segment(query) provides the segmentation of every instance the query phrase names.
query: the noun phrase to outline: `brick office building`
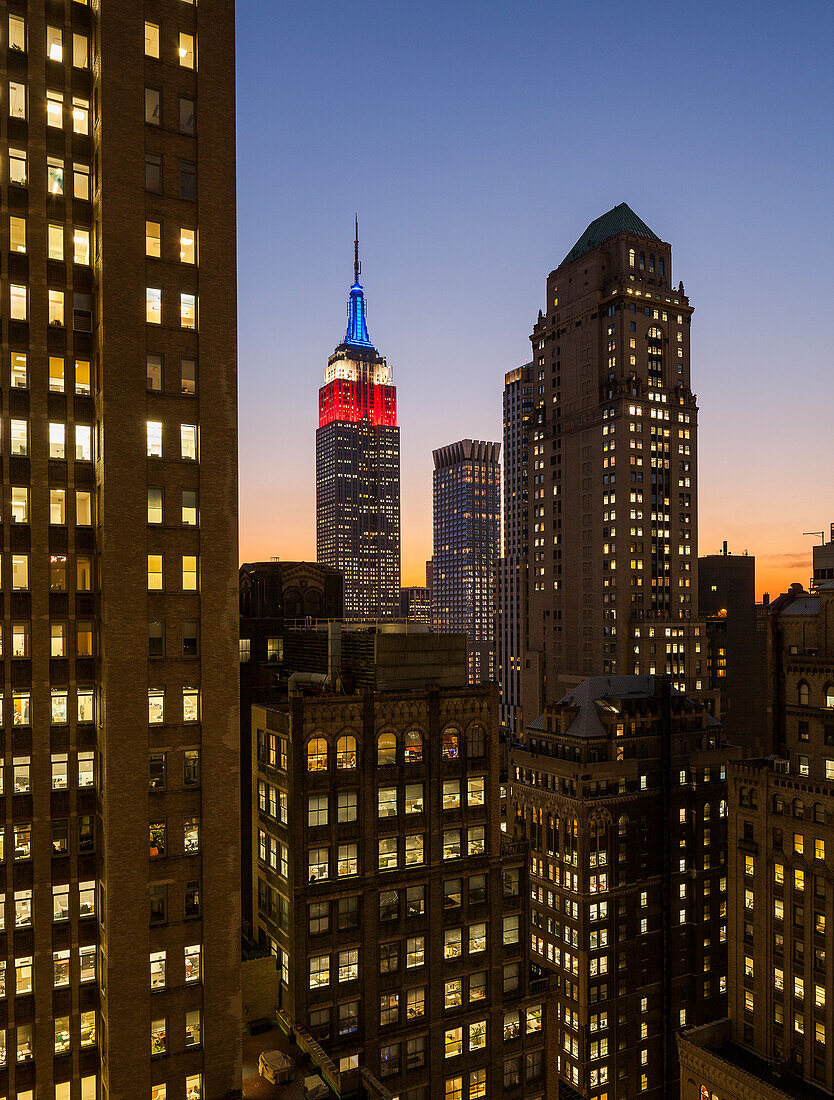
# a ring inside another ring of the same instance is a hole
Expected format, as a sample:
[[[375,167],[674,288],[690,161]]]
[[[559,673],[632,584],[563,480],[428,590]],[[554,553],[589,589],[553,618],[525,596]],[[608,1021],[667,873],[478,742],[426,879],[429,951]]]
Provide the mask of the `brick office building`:
[[[524,846],[508,844],[500,832],[498,788],[497,687],[467,688],[464,638],[424,636],[424,644],[457,648],[444,659],[438,687],[365,692],[361,695],[292,695],[284,705],[252,708],[256,770],[253,902],[260,939],[277,955],[279,1012],[303,1043],[320,1043],[344,1093],[354,1094],[360,1073],[370,1096],[394,1095],[404,1100],[473,1100],[485,1096],[544,1097],[546,1090],[547,979],[532,978],[525,930],[529,912]],[[406,651],[398,662],[408,676]]]
[[[526,727],[524,739],[510,748],[510,800],[516,811],[516,827],[530,842],[532,908],[530,934],[534,961],[557,972],[555,1024],[550,1037],[556,1051],[560,1096],[598,1100],[637,1095],[663,1100],[677,1092],[676,1032],[684,1025],[706,1021],[726,1006],[726,759],[738,753],[726,744],[721,726],[700,703],[672,689],[667,679],[633,676],[588,678]]]
[[[680,1037],[681,1073],[682,1100],[718,1097],[722,1100],[741,1100],[752,1095],[768,1100],[789,1096],[816,1098],[834,1094],[834,1060],[830,1038],[834,1024],[834,999],[831,995],[834,909],[834,581],[825,580],[808,593],[798,584],[772,602],[769,609],[772,755],[742,762],[729,767],[729,1015]]]
[[[238,814],[227,785],[237,782],[236,568],[236,365],[233,4],[219,0],[157,0],[144,6],[10,0],[4,8],[3,86],[10,94],[0,125],[6,176],[2,190],[2,384],[4,508],[3,539],[5,744],[5,932],[2,937],[4,1059],[0,1095],[68,1100],[220,1098],[240,1087],[239,895],[234,853]]]

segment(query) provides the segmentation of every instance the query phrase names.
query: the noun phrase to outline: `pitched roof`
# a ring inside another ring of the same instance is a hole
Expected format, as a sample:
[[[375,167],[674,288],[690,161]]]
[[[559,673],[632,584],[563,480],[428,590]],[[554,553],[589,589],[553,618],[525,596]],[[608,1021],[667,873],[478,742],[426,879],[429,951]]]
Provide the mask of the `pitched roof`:
[[[659,241],[660,239],[631,209],[626,203],[622,203],[590,223],[582,235],[567,255],[560,266],[573,261],[619,233],[626,232],[651,240]]]

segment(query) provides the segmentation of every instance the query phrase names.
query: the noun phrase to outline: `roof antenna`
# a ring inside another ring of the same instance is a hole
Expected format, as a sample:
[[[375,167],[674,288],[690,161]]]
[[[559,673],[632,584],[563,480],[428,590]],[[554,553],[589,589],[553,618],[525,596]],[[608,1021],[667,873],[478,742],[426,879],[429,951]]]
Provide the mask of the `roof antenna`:
[[[358,217],[358,212],[355,212],[355,249],[354,272],[354,283],[358,284],[361,271],[361,267],[359,259]]]

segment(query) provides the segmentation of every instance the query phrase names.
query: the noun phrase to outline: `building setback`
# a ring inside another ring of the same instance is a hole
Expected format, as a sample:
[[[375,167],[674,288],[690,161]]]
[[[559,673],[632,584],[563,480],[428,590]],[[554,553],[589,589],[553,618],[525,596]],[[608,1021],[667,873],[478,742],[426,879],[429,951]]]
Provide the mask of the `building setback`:
[[[725,542],[722,554],[702,556],[698,560],[698,604],[706,635],[707,662],[704,666],[710,688],[720,691],[722,721],[732,742],[740,747],[744,756],[760,756],[769,750],[767,672],[768,636],[766,626],[766,609],[755,603],[755,557],[729,554]]]
[[[682,1100],[701,1100],[705,1095],[737,1100],[752,1096],[775,1100],[788,1096],[814,1100],[834,1094],[834,1062],[831,1039],[834,1016],[831,976],[834,927],[834,581],[824,580],[809,594],[798,584],[772,602],[769,609],[772,727],[771,755],[739,762],[729,767],[729,1014],[679,1037]]]
[[[0,132],[8,175],[3,188],[2,363],[3,421],[5,648],[5,915],[1,957],[4,1035],[0,1095],[68,1100],[221,1098],[240,1090],[239,876],[236,856],[238,757],[238,686],[235,656],[237,539],[234,12],[231,2],[162,0],[149,6],[53,2],[4,5],[3,87],[10,93]]]
[[[345,338],[329,358],[324,383],[319,392],[319,426],[316,433],[317,561],[343,572],[346,617],[374,622],[398,617],[400,594],[400,463],[396,400],[392,370],[370,341],[366,320],[366,305],[361,283],[357,226],[353,283],[348,301],[348,325]]]
[[[559,1095],[601,1100],[614,1095],[664,1100],[677,1094],[676,1032],[684,1025],[702,1022],[723,1011],[726,1002],[726,760],[738,752],[726,744],[721,726],[702,705],[672,688],[668,677],[589,677],[527,727],[524,740],[510,746],[510,799],[515,808],[516,828],[530,843],[532,907],[530,931],[533,960],[556,971],[556,1032],[550,1036],[557,1052]]]
[[[539,1099],[547,1095],[547,979],[531,975],[526,927],[529,913],[526,847],[503,839],[499,825],[497,686],[465,687],[465,640],[460,636],[403,636],[386,677],[403,676],[403,687],[380,692],[368,686],[362,694],[291,694],[285,705],[252,709],[256,770],[253,899],[260,939],[277,957],[279,1014],[301,1044],[319,1043],[330,1078],[337,1080],[341,1094],[354,1094],[361,1078],[366,1096],[420,1100],[488,1097],[502,1093]],[[412,686],[434,654],[433,689]],[[373,664],[381,665],[385,648],[398,637],[379,633]]]
[[[434,451],[433,496],[432,621],[437,632],[466,632],[469,642],[469,682],[478,683],[495,679],[495,593],[496,568],[500,551],[500,444],[465,439]]]
[[[705,690],[703,627],[697,621],[697,405],[690,387],[689,333],[692,309],[681,285],[673,289],[671,249],[624,203],[592,222],[556,270],[548,274],[546,309],[540,313],[532,335],[537,406],[529,434],[528,648],[521,673],[525,724],[583,676],[601,674],[669,675],[681,691]]]
[[[503,432],[504,454],[503,487],[503,555],[498,562],[498,600],[496,629],[497,655],[497,677],[501,686],[501,725],[504,730],[517,732],[521,714],[521,669],[524,650],[529,647],[525,636],[528,556],[529,545],[528,486],[528,427],[535,405],[533,378],[533,363],[529,362],[506,374],[503,399]]]

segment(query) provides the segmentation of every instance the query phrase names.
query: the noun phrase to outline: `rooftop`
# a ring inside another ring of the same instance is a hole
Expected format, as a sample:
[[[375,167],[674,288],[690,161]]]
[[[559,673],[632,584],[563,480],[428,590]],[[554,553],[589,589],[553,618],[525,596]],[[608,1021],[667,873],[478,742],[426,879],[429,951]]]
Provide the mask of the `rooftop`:
[[[572,262],[621,232],[626,232],[649,240],[660,241],[659,237],[636,215],[626,203],[621,203],[590,223],[584,232],[559,266]]]

